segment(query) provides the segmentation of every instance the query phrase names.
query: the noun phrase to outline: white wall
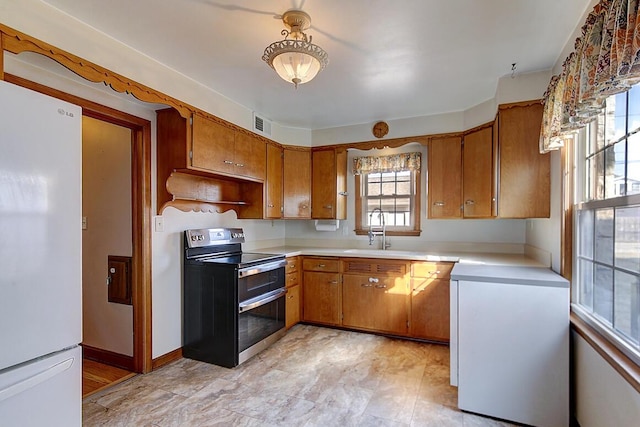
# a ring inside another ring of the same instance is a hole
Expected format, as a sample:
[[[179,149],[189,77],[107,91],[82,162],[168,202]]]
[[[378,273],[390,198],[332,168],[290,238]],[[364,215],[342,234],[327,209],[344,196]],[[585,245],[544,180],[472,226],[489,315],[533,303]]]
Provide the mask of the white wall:
[[[561,246],[561,232],[562,210],[561,202],[562,194],[561,157],[559,151],[555,151],[550,154],[551,171],[550,194],[551,199],[550,208],[550,218],[540,219],[533,219],[527,220],[526,233],[526,244],[534,250],[541,250],[551,255],[551,266],[554,271],[560,273]]]
[[[640,394],[624,379],[595,351],[587,341],[574,332],[572,336],[572,341],[574,352],[573,366],[577,390],[576,417],[580,427],[621,426],[631,426],[638,425],[640,418]]]

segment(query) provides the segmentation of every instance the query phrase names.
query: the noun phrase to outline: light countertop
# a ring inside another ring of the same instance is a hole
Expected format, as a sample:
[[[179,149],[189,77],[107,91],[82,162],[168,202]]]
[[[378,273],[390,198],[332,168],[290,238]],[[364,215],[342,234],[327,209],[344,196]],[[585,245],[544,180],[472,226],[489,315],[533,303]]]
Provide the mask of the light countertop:
[[[288,256],[296,256],[300,255],[313,256],[346,257],[371,258],[396,259],[419,261],[444,262],[453,262],[473,266],[491,265],[514,266],[546,267],[537,261],[522,254],[467,252],[454,253],[450,252],[438,252],[403,250],[357,249],[300,247],[286,246],[255,249],[253,252],[281,254]]]
[[[486,266],[475,264],[456,264],[451,273],[451,279],[461,281],[484,282],[541,286],[568,288],[570,283],[564,278],[546,267],[515,265],[495,265],[490,268],[486,268]]]

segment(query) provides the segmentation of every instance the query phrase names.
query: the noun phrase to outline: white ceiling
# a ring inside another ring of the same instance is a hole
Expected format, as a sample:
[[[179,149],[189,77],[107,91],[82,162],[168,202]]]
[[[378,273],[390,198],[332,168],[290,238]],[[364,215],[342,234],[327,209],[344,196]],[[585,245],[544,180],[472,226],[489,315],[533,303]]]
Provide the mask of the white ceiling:
[[[464,110],[494,97],[498,78],[511,73],[512,62],[517,64],[517,73],[551,69],[591,0],[216,0],[45,0],[51,5],[248,108],[285,126],[318,129]],[[279,16],[288,9],[302,9],[312,17],[311,27],[307,32],[329,55],[329,66],[312,81],[296,88],[280,79],[261,59],[265,46],[283,37],[279,33],[284,27]]]

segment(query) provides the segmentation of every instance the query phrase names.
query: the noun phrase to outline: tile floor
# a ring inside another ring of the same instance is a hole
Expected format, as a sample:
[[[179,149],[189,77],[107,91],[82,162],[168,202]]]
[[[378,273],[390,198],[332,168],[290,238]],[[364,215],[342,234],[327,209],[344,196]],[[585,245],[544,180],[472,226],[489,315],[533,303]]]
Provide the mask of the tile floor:
[[[229,369],[187,359],[181,359],[146,375],[140,375],[83,400],[83,425],[88,426],[360,426],[508,426],[503,422],[459,411],[456,407],[456,388],[449,386],[449,352],[446,346],[393,339],[361,333],[337,330],[298,324],[274,345],[235,369]]]

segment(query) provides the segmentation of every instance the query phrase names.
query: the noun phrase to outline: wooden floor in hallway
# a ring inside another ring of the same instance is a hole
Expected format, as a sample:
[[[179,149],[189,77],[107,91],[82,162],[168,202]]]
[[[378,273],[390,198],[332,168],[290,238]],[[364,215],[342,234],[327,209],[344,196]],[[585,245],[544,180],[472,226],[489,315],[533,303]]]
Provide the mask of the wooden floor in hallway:
[[[92,360],[84,358],[83,363],[82,391],[84,398],[128,379],[137,375],[133,372]]]

